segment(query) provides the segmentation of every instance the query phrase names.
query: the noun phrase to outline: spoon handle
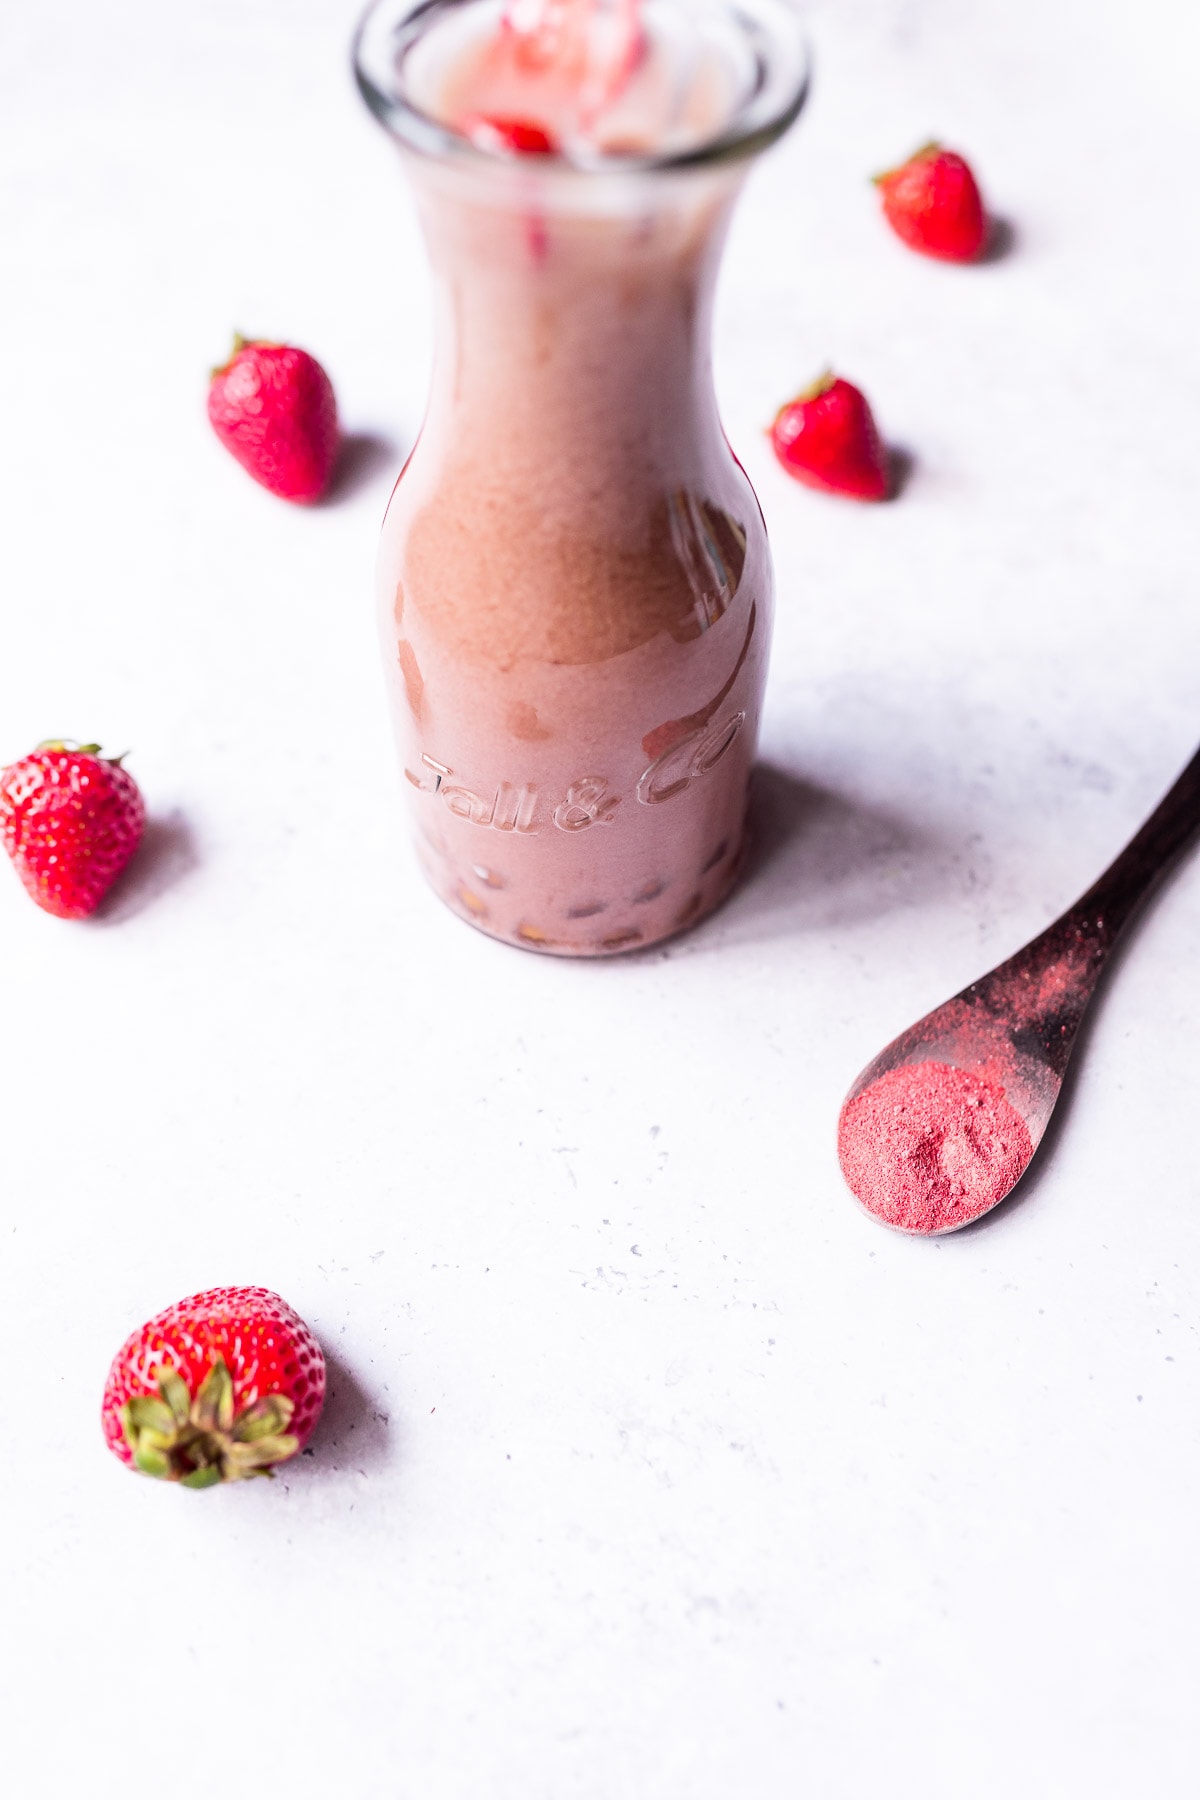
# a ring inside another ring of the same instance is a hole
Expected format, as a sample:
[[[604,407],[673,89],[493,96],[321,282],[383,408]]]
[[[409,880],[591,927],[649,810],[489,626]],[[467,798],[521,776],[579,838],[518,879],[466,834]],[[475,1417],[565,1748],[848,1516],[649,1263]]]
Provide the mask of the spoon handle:
[[[1139,905],[1200,828],[1200,755],[1198,751],[1166,796],[1123,851],[1066,915],[1073,923],[1091,928],[1106,944],[1114,941]]]

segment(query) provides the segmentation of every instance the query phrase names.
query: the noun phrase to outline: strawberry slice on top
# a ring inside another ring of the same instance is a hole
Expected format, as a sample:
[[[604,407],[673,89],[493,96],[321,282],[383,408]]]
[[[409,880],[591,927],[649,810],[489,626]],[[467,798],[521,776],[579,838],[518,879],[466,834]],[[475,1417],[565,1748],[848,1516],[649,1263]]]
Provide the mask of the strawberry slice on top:
[[[554,73],[587,88],[589,102],[598,106],[609,103],[620,91],[636,63],[641,45],[640,0],[511,0],[503,19],[503,35],[516,62],[530,72]]]
[[[510,0],[497,33],[485,46],[471,74],[459,128],[483,147],[525,154],[556,154],[563,139],[575,133],[589,133],[600,116],[620,97],[638,61],[643,43],[639,0]],[[500,135],[480,131],[480,124],[495,126]]]
[[[461,129],[464,135],[484,149],[522,155],[548,156],[557,154],[558,146],[555,137],[541,124],[528,120],[489,115],[471,115],[462,121]]]

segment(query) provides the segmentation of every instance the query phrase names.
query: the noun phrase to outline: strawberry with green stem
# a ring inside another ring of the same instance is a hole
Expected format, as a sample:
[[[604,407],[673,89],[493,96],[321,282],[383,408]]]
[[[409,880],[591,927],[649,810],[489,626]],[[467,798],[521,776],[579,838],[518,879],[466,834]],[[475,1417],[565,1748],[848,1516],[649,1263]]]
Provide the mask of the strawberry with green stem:
[[[859,388],[828,371],[778,412],[769,433],[777,459],[796,480],[821,491],[864,501],[880,501],[890,497],[891,483],[888,459],[868,401]]]
[[[238,334],[229,360],[211,373],[207,403],[209,420],[223,445],[255,480],[280,497],[303,505],[319,499],[329,486],[338,454],[340,439],[335,393],[328,376],[316,358],[296,346],[262,340],[247,340]]]
[[[916,151],[904,163],[874,178],[881,195],[884,214],[893,230],[912,249],[939,260],[963,263],[975,261],[986,247],[988,223],[980,191],[971,167],[963,157],[933,140]]]
[[[264,1287],[209,1289],[163,1310],[128,1338],[110,1367],[102,1404],[102,1425],[112,1453],[143,1474],[197,1488],[263,1475],[302,1451],[320,1416],[325,1394],[325,1363],[320,1347],[308,1326],[288,1304]]]
[[[119,757],[104,757],[98,744],[46,739],[29,755],[0,772],[0,837],[28,893],[43,910],[65,919],[82,919],[92,914],[136,851],[144,830],[145,808],[139,788]]]

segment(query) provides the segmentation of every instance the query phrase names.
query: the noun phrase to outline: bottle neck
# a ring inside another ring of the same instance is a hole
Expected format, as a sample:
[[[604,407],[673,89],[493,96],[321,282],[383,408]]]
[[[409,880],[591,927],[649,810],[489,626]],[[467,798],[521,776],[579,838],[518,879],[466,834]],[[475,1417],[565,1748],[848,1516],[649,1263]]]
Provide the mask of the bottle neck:
[[[681,478],[722,441],[711,377],[711,303],[726,227],[741,181],[741,169],[652,178],[614,190],[612,205],[569,211],[537,174],[512,173],[495,192],[426,163],[413,170],[437,291],[435,373],[426,431],[478,449],[490,439],[502,446],[506,464],[552,485],[555,467],[585,465],[606,483]]]

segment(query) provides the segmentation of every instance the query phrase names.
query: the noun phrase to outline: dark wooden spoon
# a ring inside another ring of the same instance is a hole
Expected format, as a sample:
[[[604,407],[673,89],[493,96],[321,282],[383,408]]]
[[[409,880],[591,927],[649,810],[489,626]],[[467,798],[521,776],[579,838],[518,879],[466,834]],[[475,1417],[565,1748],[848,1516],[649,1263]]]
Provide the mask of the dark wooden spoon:
[[[1080,900],[1023,949],[906,1030],[867,1065],[852,1087],[843,1106],[839,1136],[844,1172],[856,1196],[880,1220],[915,1235],[940,1235],[974,1221],[1006,1197],[1024,1173],[1042,1139],[1059,1096],[1085,1014],[1116,943],[1132,917],[1200,827],[1200,751],[1135,837]],[[989,1107],[989,1095],[999,1093],[1024,1123],[1029,1145],[1017,1127],[1018,1154],[993,1155],[983,1129],[973,1130],[969,1112],[945,1120],[946,1135],[929,1122],[929,1101],[922,1106],[917,1065],[928,1065],[930,1093],[951,1090],[944,1071],[961,1070],[982,1084],[975,1108]],[[855,1155],[846,1154],[852,1104],[885,1076],[908,1065],[914,1068],[898,1099],[896,1131],[880,1134],[873,1166],[865,1168],[861,1123],[857,1129]],[[922,1222],[906,1223],[901,1191],[911,1196],[914,1185],[929,1185],[929,1202],[906,1212]],[[905,1096],[916,1096],[909,1122],[900,1115]]]

